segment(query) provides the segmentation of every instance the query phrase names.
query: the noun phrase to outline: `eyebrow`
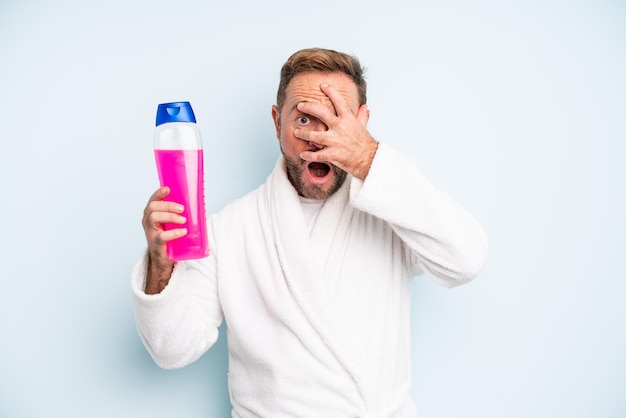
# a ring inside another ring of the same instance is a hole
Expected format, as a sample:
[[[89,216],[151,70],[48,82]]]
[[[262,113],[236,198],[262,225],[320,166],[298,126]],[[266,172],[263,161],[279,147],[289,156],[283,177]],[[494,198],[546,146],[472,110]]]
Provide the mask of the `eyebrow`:
[[[297,110],[297,105],[301,102],[296,102],[294,105],[289,108],[289,111],[292,112],[295,110]]]

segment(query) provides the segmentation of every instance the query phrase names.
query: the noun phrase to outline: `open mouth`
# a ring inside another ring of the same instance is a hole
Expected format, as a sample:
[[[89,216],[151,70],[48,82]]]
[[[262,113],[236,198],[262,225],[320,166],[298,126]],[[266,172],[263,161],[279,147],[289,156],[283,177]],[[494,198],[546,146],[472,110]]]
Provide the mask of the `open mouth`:
[[[329,164],[320,162],[311,162],[307,164],[307,172],[312,182],[317,183],[321,183],[325,182],[331,171],[331,168]]]

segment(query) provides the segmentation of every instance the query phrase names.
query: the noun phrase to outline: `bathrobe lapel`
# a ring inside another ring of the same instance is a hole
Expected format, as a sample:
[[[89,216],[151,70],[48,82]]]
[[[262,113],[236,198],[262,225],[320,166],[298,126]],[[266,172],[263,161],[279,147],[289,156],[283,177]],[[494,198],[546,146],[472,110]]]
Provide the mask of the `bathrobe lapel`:
[[[287,283],[291,293],[302,311],[326,345],[333,353],[357,384],[361,381],[354,342],[347,338],[348,333],[342,328],[342,321],[337,320],[337,310],[334,305],[327,278],[340,273],[338,269],[352,211],[348,204],[349,178],[345,181],[341,189],[327,200],[319,213],[310,237],[305,223],[297,193],[286,175],[284,161],[281,156],[272,174],[267,189],[274,241],[284,279]]]

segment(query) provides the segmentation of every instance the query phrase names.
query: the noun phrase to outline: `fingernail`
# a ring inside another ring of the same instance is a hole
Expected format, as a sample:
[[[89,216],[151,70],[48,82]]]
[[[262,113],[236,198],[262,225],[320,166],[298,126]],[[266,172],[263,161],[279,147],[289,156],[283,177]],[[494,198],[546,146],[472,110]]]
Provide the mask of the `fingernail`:
[[[176,211],[179,212],[183,212],[184,210],[184,206],[179,204],[177,204],[176,207]]]

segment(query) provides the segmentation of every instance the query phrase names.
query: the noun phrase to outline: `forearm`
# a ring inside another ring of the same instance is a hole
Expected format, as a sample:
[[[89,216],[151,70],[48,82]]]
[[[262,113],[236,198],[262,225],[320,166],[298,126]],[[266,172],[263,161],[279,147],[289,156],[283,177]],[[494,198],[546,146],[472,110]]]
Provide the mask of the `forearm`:
[[[363,182],[353,179],[351,190],[351,202],[356,207],[388,222],[410,251],[412,264],[431,273],[432,277],[445,286],[452,286],[466,282],[477,276],[484,266],[487,253],[487,240],[481,225],[456,202],[444,193],[434,188],[420,172],[415,163],[385,144],[381,144],[367,179]]]
[[[173,368],[182,367],[194,361],[211,347],[218,338],[218,329],[223,317],[218,295],[214,260],[201,260],[176,263],[166,286],[159,294],[147,294],[148,258],[147,253],[135,267],[132,274],[132,286],[136,320],[138,331],[144,344],[154,360],[162,368]]]
[[[174,262],[164,265],[153,262],[152,257],[148,256],[148,265],[146,275],[145,293],[151,295],[161,293],[168,284],[175,266]]]

